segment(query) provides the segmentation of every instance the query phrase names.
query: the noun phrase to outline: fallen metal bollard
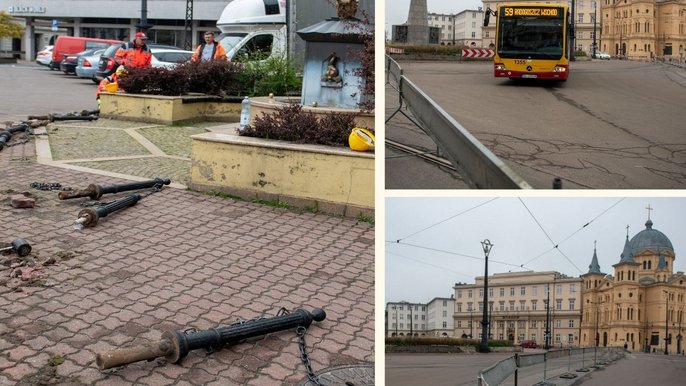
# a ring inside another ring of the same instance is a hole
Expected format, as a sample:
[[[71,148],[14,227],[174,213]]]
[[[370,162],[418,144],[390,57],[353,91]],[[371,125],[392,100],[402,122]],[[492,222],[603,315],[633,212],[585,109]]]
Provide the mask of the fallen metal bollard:
[[[211,351],[219,349],[226,345],[232,345],[249,338],[298,327],[308,328],[312,321],[323,321],[327,315],[322,308],[316,308],[311,312],[302,309],[298,309],[288,314],[267,318],[258,319],[235,324],[230,326],[202,331],[189,330],[183,331],[167,331],[162,334],[161,340],[138,346],[114,350],[96,354],[96,363],[99,369],[102,370],[144,360],[152,360],[159,357],[164,357],[171,363],[175,363],[186,356],[192,350],[203,348]]]
[[[149,188],[165,185],[169,185],[171,183],[170,179],[155,178],[154,180],[150,180],[124,184],[118,184],[106,186],[91,184],[85,189],[81,190],[65,191],[58,192],[58,199],[63,200],[84,197],[89,197],[94,200],[99,199],[104,194],[117,193],[127,191]]]
[[[85,226],[88,227],[94,227],[98,222],[100,217],[104,217],[113,212],[136,204],[141,198],[141,194],[133,194],[126,197],[106,205],[95,208],[87,208],[80,211],[78,215],[78,219],[73,223],[75,227]]]
[[[0,131],[0,151],[4,148],[14,134],[20,132],[26,131],[28,128],[28,124],[20,123],[22,124],[15,125]]]
[[[16,252],[18,256],[22,257],[26,256],[31,252],[32,248],[29,243],[25,240],[20,238],[16,238],[18,239],[13,240],[10,246],[2,248],[0,248],[0,252],[9,251],[7,250],[12,250]]]
[[[99,116],[93,115],[68,115],[70,114],[64,115],[50,114],[48,117],[50,122],[60,121],[73,120],[77,120],[90,121],[99,119]]]

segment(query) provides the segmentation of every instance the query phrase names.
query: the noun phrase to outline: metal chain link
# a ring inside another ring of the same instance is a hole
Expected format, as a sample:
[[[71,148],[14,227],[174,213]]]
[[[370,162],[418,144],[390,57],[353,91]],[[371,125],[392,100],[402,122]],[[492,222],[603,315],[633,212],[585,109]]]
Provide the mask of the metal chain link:
[[[37,182],[33,182],[30,184],[30,188],[31,187],[38,190],[48,191],[57,190],[68,191],[73,190],[69,187],[64,187],[59,183],[49,183]]]
[[[308,355],[307,350],[307,346],[305,340],[305,336],[307,332],[307,328],[300,326],[296,328],[296,333],[299,338],[299,347],[301,355],[301,359],[306,369],[307,375],[310,382],[316,386],[326,386],[319,382],[319,379],[314,372],[311,366],[311,362]]]

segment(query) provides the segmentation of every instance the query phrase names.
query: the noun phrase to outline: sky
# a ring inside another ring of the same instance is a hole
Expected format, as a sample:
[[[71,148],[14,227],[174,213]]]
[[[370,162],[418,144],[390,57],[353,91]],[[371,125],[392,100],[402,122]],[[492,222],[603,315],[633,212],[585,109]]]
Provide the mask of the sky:
[[[629,239],[645,228],[649,211],[654,229],[661,231],[671,240],[676,257],[673,272],[686,271],[686,240],[683,233],[686,210],[686,198],[654,197],[585,197],[563,198],[518,197],[398,198],[386,198],[385,219],[385,303],[401,301],[426,303],[436,297],[450,297],[454,292],[453,287],[456,282],[474,283],[475,277],[484,275],[484,253],[481,242],[488,239],[492,245],[489,257],[489,274],[529,270],[538,271],[556,271],[575,277],[588,272],[595,244],[601,271],[607,274],[615,273],[612,265],[619,262],[629,226]]]
[[[482,0],[427,0],[427,8],[429,13],[438,13],[455,14],[467,9],[475,10],[483,6]],[[385,3],[385,20],[386,26],[385,30],[390,34],[391,26],[403,24],[407,21],[409,10],[410,0],[387,0]]]

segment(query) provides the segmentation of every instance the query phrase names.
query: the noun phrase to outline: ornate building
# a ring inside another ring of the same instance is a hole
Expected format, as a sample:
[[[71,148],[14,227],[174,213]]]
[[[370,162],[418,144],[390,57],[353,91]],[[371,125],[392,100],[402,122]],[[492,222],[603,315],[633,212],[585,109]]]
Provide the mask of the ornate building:
[[[602,0],[602,27],[600,49],[616,56],[624,56],[630,59],[651,59],[655,57],[661,57],[668,60],[684,61],[684,48],[686,44],[686,0]]]
[[[578,336],[581,314],[581,279],[564,275],[557,272],[529,272],[498,273],[488,276],[488,298],[490,333],[489,339],[509,340],[518,345],[522,340],[531,340],[543,345],[545,340],[546,324],[549,320],[550,345],[557,347],[579,346]],[[454,337],[481,339],[481,325],[483,306],[484,276],[476,278],[475,284],[456,283],[454,287],[455,292]],[[548,313],[548,302],[552,305]]]
[[[589,268],[589,272],[581,276],[583,283],[583,314],[581,326],[581,346],[610,346],[621,347],[626,344],[629,350],[658,351],[669,353],[681,353],[683,349],[682,342],[682,324],[685,305],[686,279],[683,272],[673,273],[672,269],[675,258],[675,253],[669,238],[659,231],[653,228],[653,223],[649,218],[643,230],[629,240],[628,230],[623,252],[621,253],[619,262],[613,265],[615,275],[608,275],[601,273],[595,249]],[[665,337],[668,343],[665,348]]]

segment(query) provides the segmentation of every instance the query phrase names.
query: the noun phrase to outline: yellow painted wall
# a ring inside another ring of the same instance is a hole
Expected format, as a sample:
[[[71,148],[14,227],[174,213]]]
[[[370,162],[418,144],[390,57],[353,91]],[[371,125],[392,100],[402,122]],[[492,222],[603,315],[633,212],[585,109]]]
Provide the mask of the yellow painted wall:
[[[279,199],[301,207],[316,207],[320,210],[352,216],[374,213],[374,153],[357,153],[346,148],[337,148],[315,145],[304,145],[219,133],[206,133],[193,136],[192,159],[190,178],[190,188],[196,190],[216,190],[235,194],[244,198]]]

